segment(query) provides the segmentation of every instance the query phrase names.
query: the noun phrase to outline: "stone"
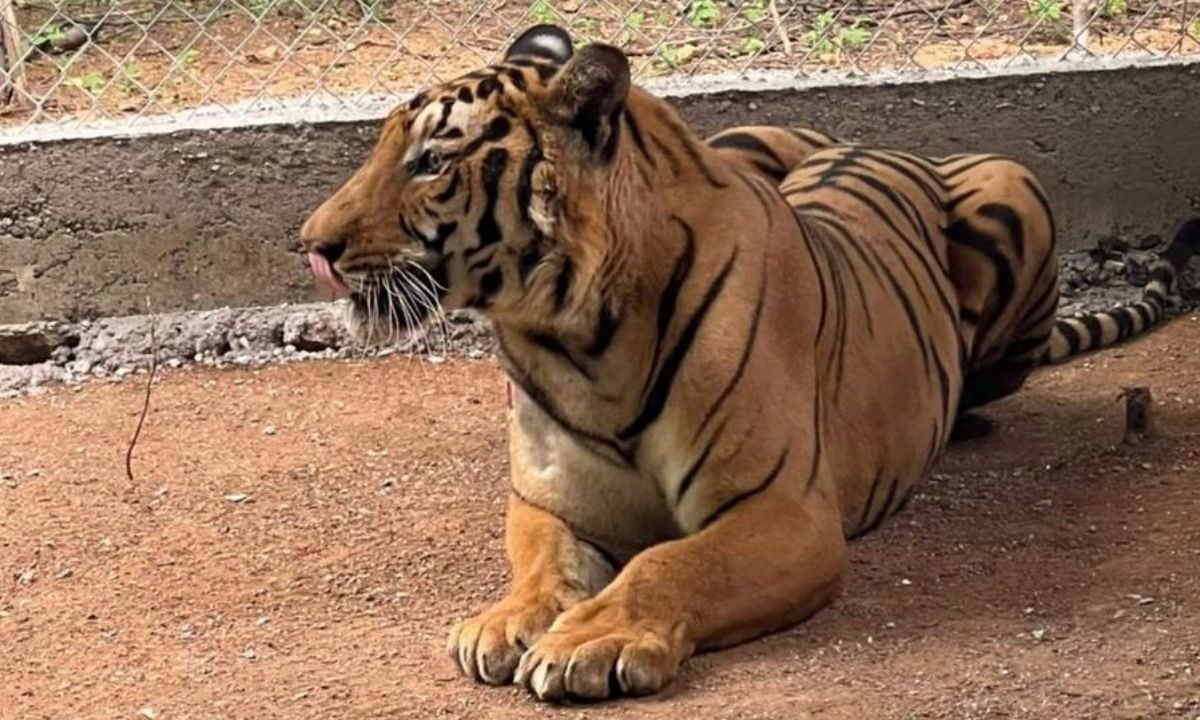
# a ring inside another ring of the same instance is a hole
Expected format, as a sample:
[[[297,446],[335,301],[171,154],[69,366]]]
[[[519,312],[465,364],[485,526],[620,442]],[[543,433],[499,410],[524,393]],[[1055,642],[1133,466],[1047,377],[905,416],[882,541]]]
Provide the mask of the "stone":
[[[56,322],[35,322],[0,326],[0,364],[21,365],[30,365],[45,362],[51,359],[56,349],[76,340],[71,334],[68,325]]]

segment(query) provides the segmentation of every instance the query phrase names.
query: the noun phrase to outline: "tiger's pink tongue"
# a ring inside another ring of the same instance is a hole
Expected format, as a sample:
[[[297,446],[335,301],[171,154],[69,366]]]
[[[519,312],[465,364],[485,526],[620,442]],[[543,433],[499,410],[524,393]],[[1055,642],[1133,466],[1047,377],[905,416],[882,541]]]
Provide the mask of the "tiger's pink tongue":
[[[337,275],[325,257],[318,253],[310,252],[308,256],[309,265],[313,274],[317,281],[325,286],[337,297],[344,297],[350,295],[350,290],[346,285]]]

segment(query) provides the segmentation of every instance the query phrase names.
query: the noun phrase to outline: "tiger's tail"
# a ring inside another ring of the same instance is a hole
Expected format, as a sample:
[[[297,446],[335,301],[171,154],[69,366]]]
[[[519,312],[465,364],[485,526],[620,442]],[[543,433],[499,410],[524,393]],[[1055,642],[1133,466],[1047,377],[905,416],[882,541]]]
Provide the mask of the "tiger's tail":
[[[1082,354],[1117,344],[1143,333],[1160,322],[1165,316],[1168,305],[1178,301],[1179,275],[1194,254],[1200,250],[1200,216],[1189,220],[1178,230],[1172,241],[1151,267],[1150,282],[1145,286],[1141,301],[1071,318],[1059,318],[1052,329],[1050,342],[1042,364],[1058,363]]]

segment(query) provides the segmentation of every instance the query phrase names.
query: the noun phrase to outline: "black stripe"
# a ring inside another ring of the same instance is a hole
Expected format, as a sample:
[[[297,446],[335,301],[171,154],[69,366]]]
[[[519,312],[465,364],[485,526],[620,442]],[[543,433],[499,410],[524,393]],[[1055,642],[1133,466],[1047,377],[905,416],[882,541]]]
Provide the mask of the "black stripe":
[[[436,203],[445,203],[451,199],[458,190],[461,179],[461,173],[456,171],[451,178],[450,182],[444,190],[433,197]]]
[[[938,182],[936,175],[926,167],[917,163],[918,168],[924,173],[924,177],[920,176],[910,167],[898,161],[901,156],[882,150],[877,149],[866,152],[864,156],[904,176],[919,188],[933,207],[940,207],[943,203],[942,195],[937,188],[932,187],[932,183]],[[906,158],[909,162],[913,162],[913,158]]]
[[[526,130],[532,139],[532,146],[524,157],[517,180],[516,194],[517,198],[517,204],[523,218],[527,221],[531,220],[530,209],[532,198],[532,175],[537,165],[543,158],[543,153],[535,131],[526,123]]]
[[[929,281],[925,283],[918,281],[910,266],[900,255],[897,248],[889,245],[908,273],[927,308],[931,310],[924,291],[925,286],[929,285],[933,286],[947,316],[953,321],[957,322],[957,315],[944,287],[945,276],[940,272],[935,272],[926,254],[912,242],[910,235],[901,231],[884,209],[871,198],[856,189],[840,186],[836,189],[853,197],[880,217],[918,260],[922,266]],[[873,187],[892,202],[910,222],[916,234],[922,234],[920,219],[909,217],[898,197],[890,187],[873,177],[848,172],[848,174]]]
[[[495,267],[483,274],[480,279],[480,289],[478,297],[469,304],[473,307],[485,308],[491,305],[495,295],[499,293],[503,286],[503,275],[500,267]]]
[[[758,153],[767,157],[773,162],[776,168],[775,172],[787,168],[777,153],[756,136],[745,132],[728,132],[708,141],[708,145],[713,148],[725,148]]]
[[[549,334],[540,332],[532,332],[527,335],[530,341],[553,355],[558,357],[570,365],[585,378],[590,381],[594,380],[591,371],[573,356],[569,349],[564,346],[557,338]]]
[[[862,528],[858,535],[865,535],[876,530],[888,514],[888,510],[894,500],[899,484],[899,478],[893,478],[886,496],[878,511],[870,523],[866,527]]]
[[[705,415],[694,434],[694,439],[701,435],[708,424],[737,385],[742,377],[755,344],[758,329],[766,297],[766,276],[764,259],[764,270],[759,292],[748,332],[738,364],[732,377]]]
[[[603,457],[613,462],[627,466],[631,465],[631,459],[627,451],[615,441],[610,438],[583,429],[572,423],[564,416],[548,393],[534,380],[529,372],[518,363],[509,350],[502,332],[497,332],[496,337],[499,348],[509,367],[509,376],[532,402],[555,423],[569,433],[585,441],[610,451],[617,456],[614,458],[604,453],[597,453],[599,457]]]
[[[1012,269],[1008,260],[998,248],[995,239],[971,226],[969,220],[961,219],[950,225],[945,231],[948,238],[953,242],[970,248],[978,252],[990,261],[996,276],[994,300],[995,306],[1002,309],[1008,306],[1012,299],[1016,283]],[[976,336],[977,343],[987,336],[1001,313],[997,312],[991,314],[983,323]]]
[[[879,278],[879,272],[886,279],[905,312],[918,347],[921,352],[926,370],[930,369],[929,351],[924,340],[925,334],[921,325],[918,321],[916,311],[892,270],[876,257],[873,266],[877,268],[876,277]],[[875,254],[875,248],[869,244],[859,245],[836,220],[830,221],[820,219],[822,226],[838,233],[842,238],[846,247],[854,247],[861,252]],[[901,256],[897,255],[913,282],[917,282],[914,275]],[[810,203],[810,207],[828,207],[817,203]]]
[[[654,134],[650,133],[648,136],[651,142],[660,153],[666,158],[673,176],[678,176],[682,170],[678,159],[670,149]]]
[[[465,251],[464,255],[469,258],[485,248],[501,241],[504,236],[494,214],[498,200],[500,181],[509,159],[509,152],[501,147],[489,150],[483,162],[482,172],[485,206],[477,225],[478,245]]]
[[[1022,180],[1026,187],[1037,200],[1043,211],[1049,228],[1052,242],[1056,237],[1056,230],[1054,214],[1052,210],[1048,199],[1040,185],[1027,175],[1024,175]]]
[[[764,194],[763,189],[757,184],[760,182],[766,182],[757,176],[749,174],[739,170],[737,172],[738,176],[750,189],[760,204],[762,211],[768,222],[768,227],[772,226],[774,218],[772,199]]]
[[[517,259],[517,272],[522,285],[527,287],[530,274],[540,263],[544,256],[545,236],[539,231],[535,231],[531,240],[519,253]]]
[[[775,465],[765,478],[756,486],[745,492],[728,499],[700,523],[700,529],[706,528],[742,503],[766,490],[779,475],[786,463],[789,449],[785,447]]]
[[[1076,355],[1080,350],[1082,339],[1073,324],[1063,320],[1057,320],[1054,328],[1064,339],[1068,345],[1069,351],[1068,355]]]
[[[628,110],[623,114],[623,119],[630,135],[642,156],[649,161],[652,166],[654,165],[654,159],[647,147],[641,129],[632,113]]]
[[[859,520],[855,527],[854,533],[851,538],[856,538],[862,534],[862,529],[867,522],[868,515],[873,507],[874,503],[879,487],[882,481],[882,469],[877,471]]]
[[[665,358],[639,414],[628,426],[617,433],[618,440],[628,440],[638,435],[657,419],[665,407],[676,375],[684,359],[688,353],[703,321],[715,300],[720,294],[738,256],[738,250],[735,246],[728,259],[706,292],[697,308],[681,331],[678,339],[671,351]]]
[[[951,171],[943,173],[943,178],[946,182],[950,182],[961,175],[985,163],[1004,159],[996,155],[981,155],[975,157],[971,160],[963,165],[958,167]],[[953,159],[963,159],[968,156],[957,156]],[[941,163],[945,165],[950,163]]]
[[[777,170],[769,166],[765,163],[756,159],[752,159],[751,164],[762,174],[777,183],[781,183],[787,176],[787,170]]]
[[[559,312],[564,308],[572,284],[574,271],[572,261],[568,258],[563,258],[559,272],[555,280],[554,289],[554,308],[555,312]]]
[[[1001,223],[1009,234],[1019,259],[1024,258],[1025,246],[1024,229],[1022,220],[1010,206],[997,203],[989,203],[978,208],[976,212],[982,216]]]
[[[824,269],[818,259],[814,249],[813,228],[798,213],[794,213],[803,243],[809,255],[813,268],[817,275],[820,306],[820,314],[814,344],[820,341],[826,324],[829,305],[827,295]]]
[[[674,504],[676,508],[680,506],[684,500],[686,494],[692,485],[699,472],[702,468],[714,446],[720,437],[724,428],[724,422],[716,429],[698,458],[685,473],[678,488]]]
[[[510,487],[510,492],[519,500],[530,507],[553,517],[563,523],[571,532],[575,539],[590,546],[615,570],[621,569],[622,563],[612,553],[596,542],[583,537],[580,528],[566,518],[554,512],[544,505],[534,502],[520,492],[514,487]]]
[[[606,302],[599,308],[591,342],[582,351],[590,357],[597,357],[604,353],[610,345],[620,325],[619,319]]]
[[[483,133],[465,146],[458,154],[460,159],[465,159],[474,155],[484,144],[502,139],[511,131],[511,123],[506,116],[498,116],[485,127]]]
[[[701,155],[700,151],[695,143],[691,138],[681,132],[678,137],[680,143],[688,157],[710,185],[717,188],[727,188],[729,184],[716,178]]]
[[[1077,319],[1084,325],[1091,337],[1089,344],[1088,349],[1094,349],[1100,347],[1102,343],[1103,332],[1103,328],[1096,314],[1088,314]]]
[[[1143,330],[1153,324],[1153,320],[1150,309],[1143,303],[1137,303],[1132,306],[1132,308],[1142,320],[1142,328]]]
[[[814,406],[812,423],[813,443],[813,455],[811,467],[805,485],[805,493],[811,491],[814,487],[819,474],[819,465],[823,450],[823,431],[821,421],[821,412],[823,401],[819,386],[815,389],[812,401]]]
[[[609,115],[607,126],[608,134],[605,140],[604,146],[601,150],[600,155],[602,162],[606,163],[610,163],[615,155],[617,149],[620,136],[620,116],[624,110],[623,106],[619,106]]]
[[[1118,329],[1118,342],[1122,341],[1130,337],[1134,331],[1133,315],[1132,311],[1126,308],[1116,308],[1105,313],[1114,321]]]
[[[684,247],[674,264],[671,276],[659,297],[656,328],[655,345],[651,362],[642,389],[643,394],[647,391],[653,378],[653,374],[658,364],[667,330],[674,314],[680,291],[690,272],[694,257],[694,232],[690,225],[677,217],[672,217],[674,221],[681,226],[684,233]]]

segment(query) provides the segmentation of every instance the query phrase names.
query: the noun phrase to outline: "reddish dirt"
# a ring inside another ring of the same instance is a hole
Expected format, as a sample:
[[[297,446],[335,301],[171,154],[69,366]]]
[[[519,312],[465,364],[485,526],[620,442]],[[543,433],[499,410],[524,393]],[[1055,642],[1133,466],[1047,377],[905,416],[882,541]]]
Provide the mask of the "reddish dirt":
[[[514,718],[518,717],[789,718],[1195,718],[1200,716],[1200,466],[1200,375],[1194,368],[1200,321],[1192,315],[1130,346],[1039,375],[1024,392],[988,412],[1000,425],[992,437],[955,446],[904,513],[854,545],[846,592],[833,606],[791,631],[689,661],[679,681],[660,697],[564,711],[538,706],[518,690],[478,687],[455,675],[441,648],[451,622],[499,593],[505,581],[501,534],[505,482],[504,387],[493,362],[453,361],[437,367],[407,360],[302,364],[253,370],[189,370],[172,373],[157,384],[130,486],[122,469],[125,446],[141,405],[142,389],[136,381],[61,391],[0,405],[0,716],[7,718]],[[1162,436],[1142,446],[1122,446],[1122,386],[1150,385]]]

